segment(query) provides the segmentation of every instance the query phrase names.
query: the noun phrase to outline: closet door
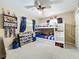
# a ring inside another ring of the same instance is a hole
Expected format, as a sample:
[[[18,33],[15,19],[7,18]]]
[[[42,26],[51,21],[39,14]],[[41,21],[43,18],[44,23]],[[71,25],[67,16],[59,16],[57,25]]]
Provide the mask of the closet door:
[[[75,33],[76,45],[76,46],[79,50],[79,12],[77,11],[75,15],[75,20],[76,18],[75,22],[76,26],[75,31],[76,35]]]

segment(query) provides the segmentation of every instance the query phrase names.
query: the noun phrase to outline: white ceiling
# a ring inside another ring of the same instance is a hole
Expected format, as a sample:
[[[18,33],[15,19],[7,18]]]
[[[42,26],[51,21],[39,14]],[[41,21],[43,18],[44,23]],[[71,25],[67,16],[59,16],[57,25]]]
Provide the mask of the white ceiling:
[[[55,15],[60,13],[67,12],[67,11],[70,11],[75,9],[76,3],[77,3],[77,0],[63,0],[63,2],[57,4],[52,4],[52,8],[49,9],[46,9],[43,11],[43,14],[39,14],[36,8],[30,8],[30,9],[27,9],[25,8],[26,11],[26,14],[28,12],[29,15],[33,17],[36,17],[36,18],[44,18],[44,17],[47,17],[52,15]],[[34,0],[12,0],[12,1],[15,1],[15,3],[12,2],[12,3],[9,4],[14,4],[14,6],[13,7],[16,7],[18,5],[18,7],[22,7],[24,9],[24,6],[27,6],[27,5],[33,5],[34,4]],[[11,0],[10,0],[11,1]]]
[[[53,15],[54,15],[65,12],[70,11],[75,9],[76,4],[77,0],[63,0],[63,2],[56,4],[52,4],[52,8],[48,9],[45,9],[42,14],[40,14],[38,13],[36,8],[26,9],[27,10],[28,10],[31,15],[31,16],[36,17],[40,17],[38,18],[42,17],[40,18],[47,17]],[[24,6],[29,5],[33,5],[34,4],[34,0],[20,0],[20,2],[22,2]]]

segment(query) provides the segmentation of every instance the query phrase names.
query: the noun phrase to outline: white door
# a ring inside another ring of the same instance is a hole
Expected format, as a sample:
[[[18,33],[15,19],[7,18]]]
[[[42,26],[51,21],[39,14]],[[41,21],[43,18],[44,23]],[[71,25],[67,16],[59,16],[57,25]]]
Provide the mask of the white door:
[[[79,12],[76,12],[75,17],[76,20],[75,21],[76,26],[75,31],[76,35],[75,33],[76,41],[76,46],[79,50]]]

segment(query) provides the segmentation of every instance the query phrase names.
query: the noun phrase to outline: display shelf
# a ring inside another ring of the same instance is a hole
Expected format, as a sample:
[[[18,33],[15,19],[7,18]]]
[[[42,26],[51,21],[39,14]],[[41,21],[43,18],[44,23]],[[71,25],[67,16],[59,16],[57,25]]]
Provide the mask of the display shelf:
[[[32,32],[22,32],[24,33],[19,33],[20,45],[22,46],[30,42],[32,42]]]

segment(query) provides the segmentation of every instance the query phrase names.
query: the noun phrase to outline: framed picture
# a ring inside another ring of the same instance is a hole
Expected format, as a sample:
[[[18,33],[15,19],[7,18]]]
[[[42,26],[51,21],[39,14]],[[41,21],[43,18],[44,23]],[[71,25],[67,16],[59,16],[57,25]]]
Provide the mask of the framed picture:
[[[57,18],[57,22],[59,23],[63,23],[63,22],[62,18]]]

